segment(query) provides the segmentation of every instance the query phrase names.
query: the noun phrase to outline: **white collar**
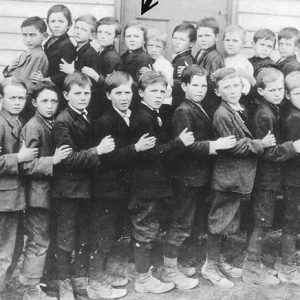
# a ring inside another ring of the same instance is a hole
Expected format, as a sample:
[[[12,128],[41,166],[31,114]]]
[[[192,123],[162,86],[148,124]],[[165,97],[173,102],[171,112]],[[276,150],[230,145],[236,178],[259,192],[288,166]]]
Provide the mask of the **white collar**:
[[[70,104],[68,103],[69,106],[72,110],[81,115],[83,114],[87,115],[88,113],[86,109],[85,108],[82,112],[75,108]]]
[[[239,103],[236,105],[234,105],[228,102],[229,105],[233,110],[238,111],[244,111],[244,109]]]
[[[127,110],[126,113],[124,113],[117,108],[113,105],[113,107],[115,110],[121,117],[126,118],[130,118],[131,114],[132,113],[130,109]]]
[[[140,102],[149,108],[153,111],[157,111],[155,112],[159,113],[159,109],[157,109],[157,110],[151,107],[146,103],[143,101]]]

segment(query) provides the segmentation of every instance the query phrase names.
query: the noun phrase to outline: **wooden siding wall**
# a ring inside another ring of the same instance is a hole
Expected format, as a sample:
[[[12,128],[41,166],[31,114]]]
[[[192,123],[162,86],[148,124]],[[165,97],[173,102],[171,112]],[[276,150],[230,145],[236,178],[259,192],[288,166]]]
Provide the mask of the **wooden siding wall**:
[[[288,26],[290,27],[294,27],[300,30],[300,0],[235,0],[237,1],[236,23],[240,25],[246,29],[246,42],[244,51],[248,57],[253,55],[252,44],[253,35],[255,31],[261,28],[267,28],[273,31],[277,34],[281,29]],[[279,54],[276,49],[273,54],[273,58],[275,59],[279,58]]]
[[[64,4],[69,8],[72,14],[72,18],[75,19],[81,15],[89,13],[93,14],[98,19],[105,16],[116,16],[115,4],[115,0],[60,0],[56,1],[50,0],[0,0],[0,77],[1,79],[3,67],[16,57],[25,49],[22,40],[20,29],[21,24],[24,19],[31,16],[38,16],[46,18],[47,12],[50,7],[56,4]],[[72,28],[68,33],[72,34]]]

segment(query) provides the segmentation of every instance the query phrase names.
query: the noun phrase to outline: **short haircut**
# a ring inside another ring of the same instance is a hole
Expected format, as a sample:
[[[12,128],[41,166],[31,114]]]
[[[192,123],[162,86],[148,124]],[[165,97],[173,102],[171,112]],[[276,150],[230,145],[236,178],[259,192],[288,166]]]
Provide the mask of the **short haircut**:
[[[5,92],[5,88],[9,86],[18,86],[24,88],[26,91],[27,93],[27,88],[25,82],[22,80],[18,78],[14,77],[8,77],[3,80],[0,85],[0,95],[4,96]]]
[[[284,76],[282,72],[277,69],[269,67],[268,68],[264,68],[260,70],[258,74],[256,79],[257,83],[257,87],[260,88],[265,89],[267,83],[273,82],[281,78],[282,78],[282,81],[284,81]]]
[[[23,22],[22,21],[21,28],[32,26],[36,29],[41,33],[43,34],[47,32],[47,25],[43,19],[37,16],[32,17],[26,18]]]
[[[150,41],[151,40],[153,40],[157,42],[161,42],[164,46],[165,47],[166,47],[167,41],[167,36],[166,32],[164,32],[157,28],[150,28],[147,30],[146,43]]]
[[[118,87],[121,85],[129,83],[130,83],[132,87],[133,81],[133,80],[131,76],[127,73],[122,71],[117,71],[108,75],[105,80],[105,91],[108,93],[110,93],[113,89]]]
[[[86,15],[83,15],[77,18],[75,22],[76,24],[79,21],[81,21],[90,25],[91,27],[91,32],[94,33],[96,32],[97,20],[93,15],[89,14],[84,14]]]
[[[276,36],[274,32],[268,29],[264,28],[256,31],[253,37],[253,41],[255,44],[258,40],[262,39],[269,40],[273,42],[273,49],[276,43]]]
[[[166,77],[160,72],[155,71],[151,70],[144,73],[140,76],[138,84],[138,88],[142,90],[145,90],[147,87],[148,86],[153,84],[160,83],[164,85],[166,88],[168,85],[168,83]]]
[[[68,22],[68,25],[71,26],[72,24],[72,16],[70,11],[65,5],[57,4],[59,5],[55,5],[50,8],[47,13],[47,22],[49,25],[49,19],[51,14],[56,13],[62,13],[64,15]]]
[[[224,33],[224,39],[227,33],[237,33],[235,32],[239,33],[240,37],[241,37],[242,41],[245,41],[245,32],[244,28],[238,25],[234,24],[232,25],[230,25],[225,28]]]
[[[285,81],[285,85],[288,92],[289,92],[294,89],[300,87],[300,71],[294,71],[292,72],[286,76]]]
[[[299,43],[300,37],[300,33],[296,28],[292,27],[286,27],[282,29],[281,29],[278,34],[278,41],[283,38],[287,39],[296,38],[295,43],[295,45],[298,45]]]
[[[183,22],[175,27],[173,31],[172,36],[173,36],[175,32],[187,32],[190,42],[195,42],[197,39],[197,32],[195,28],[192,24],[185,22]]]
[[[96,29],[98,29],[99,26],[104,25],[111,25],[115,26],[115,37],[121,36],[120,35],[122,31],[122,27],[119,21],[116,19],[112,17],[103,17],[105,18],[101,18],[97,23]]]
[[[218,82],[225,79],[229,79],[238,77],[242,78],[241,77],[237,70],[236,70],[232,68],[220,68],[210,75],[211,79],[211,80],[214,85],[214,88],[218,88]]]
[[[68,92],[71,90],[72,86],[77,85],[81,87],[85,87],[87,85],[92,86],[92,84],[90,78],[86,75],[80,72],[76,72],[71,74],[70,74],[65,78],[64,83],[64,91]]]
[[[145,42],[146,40],[147,30],[144,24],[144,23],[137,21],[133,21],[129,23],[124,27],[124,37],[126,33],[126,31],[127,29],[132,27],[140,29],[143,33],[144,39]]]
[[[58,94],[58,90],[54,83],[45,81],[38,82],[34,89],[32,94],[32,98],[35,99],[39,96],[39,94],[45,90],[50,90]]]
[[[198,22],[196,26],[196,30],[201,27],[211,28],[213,31],[215,35],[219,34],[220,30],[218,23],[215,18],[211,17],[204,17]]]
[[[198,65],[194,64],[193,64],[184,68],[184,69],[181,76],[181,82],[187,84],[189,84],[194,76],[207,76],[206,70],[202,67]]]

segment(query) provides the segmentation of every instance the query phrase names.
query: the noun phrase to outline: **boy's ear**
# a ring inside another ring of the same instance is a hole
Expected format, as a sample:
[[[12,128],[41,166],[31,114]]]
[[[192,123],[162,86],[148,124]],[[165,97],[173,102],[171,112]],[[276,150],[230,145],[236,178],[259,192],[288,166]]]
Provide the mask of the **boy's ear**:
[[[92,32],[94,33],[91,33],[90,40],[91,41],[95,39],[96,39],[96,32]]]
[[[66,101],[69,101],[68,96],[68,92],[67,91],[63,91],[64,99],[65,97]]]
[[[192,48],[195,44],[195,42],[190,42],[190,48]]]
[[[37,107],[37,103],[36,99],[32,99],[32,105],[36,108]]]
[[[141,89],[139,89],[138,92],[140,97],[143,98],[144,96],[144,91]]]
[[[111,101],[110,93],[106,92],[106,95],[109,101],[110,100]]]
[[[263,91],[265,90],[261,88],[257,88],[257,92],[262,96],[264,96],[263,93],[264,95]]]
[[[44,39],[47,39],[49,35],[46,31],[44,34],[43,32]]]
[[[185,92],[186,92],[187,86],[186,84],[182,82],[181,85],[182,90]]]
[[[218,32],[215,36],[215,41],[217,42],[219,40],[220,34]]]
[[[290,100],[291,99],[290,94],[286,89],[285,91],[285,95],[288,100]]]
[[[221,95],[217,87],[216,89],[215,87],[214,91],[217,96],[220,97]]]

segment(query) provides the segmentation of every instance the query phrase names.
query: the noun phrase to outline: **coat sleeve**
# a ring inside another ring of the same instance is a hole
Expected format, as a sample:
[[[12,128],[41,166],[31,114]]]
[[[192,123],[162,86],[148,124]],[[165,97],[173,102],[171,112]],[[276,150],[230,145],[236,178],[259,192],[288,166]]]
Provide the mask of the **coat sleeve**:
[[[100,164],[99,156],[97,153],[96,147],[88,148],[90,149],[82,150],[76,149],[76,146],[73,141],[70,125],[66,122],[62,121],[59,121],[55,123],[53,130],[54,134],[54,138],[56,146],[59,147],[63,145],[67,145],[72,148],[72,150],[68,157],[61,162],[62,165],[70,166],[77,169],[81,168],[86,169],[94,168]]]
[[[20,166],[22,173],[33,178],[41,178],[53,176],[53,156],[44,156],[35,159],[29,162],[23,163]],[[41,144],[40,140],[40,136],[38,128],[33,126],[25,126],[22,131],[22,138],[25,142],[27,148],[40,148]]]
[[[112,73],[112,72],[117,71],[122,71],[123,69],[123,64],[122,60],[120,56],[115,55],[113,56],[108,56],[107,59],[104,60],[104,69],[103,67],[104,71],[100,70],[103,75],[105,76]]]
[[[179,108],[175,112],[172,121],[173,135],[174,137],[178,137],[182,131],[187,127],[188,131],[192,131],[193,126],[192,124],[193,122],[191,114],[189,112]],[[191,146],[187,147],[186,147],[184,151],[190,155],[192,157],[198,158],[201,157],[209,156],[209,141],[195,141]]]

